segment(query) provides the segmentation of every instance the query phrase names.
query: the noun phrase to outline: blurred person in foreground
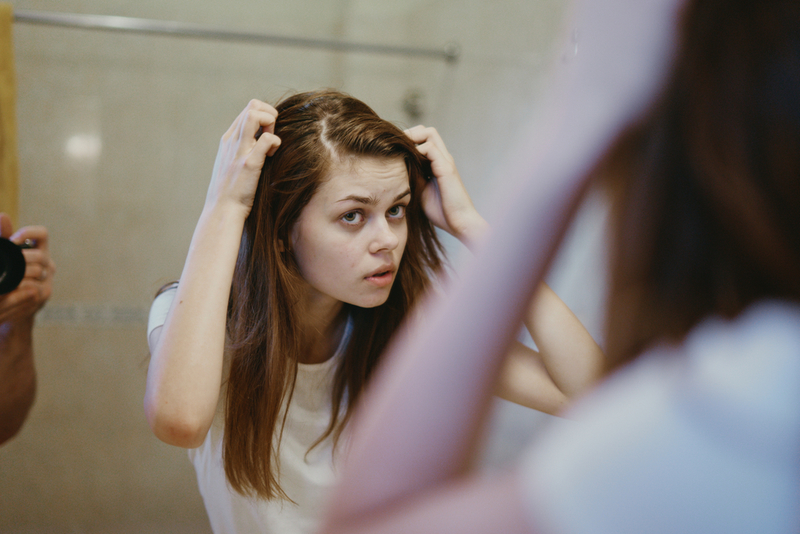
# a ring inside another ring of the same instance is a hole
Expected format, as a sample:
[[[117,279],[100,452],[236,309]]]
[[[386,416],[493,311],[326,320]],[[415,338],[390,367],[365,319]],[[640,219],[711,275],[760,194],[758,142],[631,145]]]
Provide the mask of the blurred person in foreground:
[[[656,533],[800,532],[800,148],[800,3],[795,0],[588,0],[575,3],[579,54],[562,74],[553,121],[544,125],[545,135],[529,139],[508,174],[514,178],[492,232],[452,294],[428,304],[426,319],[396,339],[354,417],[353,440],[324,523],[323,533]],[[466,462],[481,428],[505,349],[517,332],[512,328],[546,269],[584,191],[599,180],[606,185],[612,204],[611,278],[607,312],[607,378],[568,411],[577,423],[550,432],[529,448],[520,463],[504,473],[475,473]]]

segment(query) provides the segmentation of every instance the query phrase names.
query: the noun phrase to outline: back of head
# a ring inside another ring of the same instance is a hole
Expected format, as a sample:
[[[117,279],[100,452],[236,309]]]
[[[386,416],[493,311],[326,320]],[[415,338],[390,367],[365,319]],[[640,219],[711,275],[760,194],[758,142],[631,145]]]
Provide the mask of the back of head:
[[[771,298],[800,301],[800,56],[800,3],[795,0],[698,0],[689,3],[682,19],[679,54],[669,83],[651,111],[619,139],[600,169],[608,177],[614,210],[615,237],[608,317],[608,352],[610,369],[623,364],[660,338],[679,342],[694,325],[710,314],[733,317],[754,301]]]

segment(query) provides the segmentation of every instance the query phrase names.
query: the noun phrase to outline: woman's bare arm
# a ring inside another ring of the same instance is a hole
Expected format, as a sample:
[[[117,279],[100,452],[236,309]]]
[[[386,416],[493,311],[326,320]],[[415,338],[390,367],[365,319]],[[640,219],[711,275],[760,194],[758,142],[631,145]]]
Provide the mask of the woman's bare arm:
[[[505,364],[500,376],[497,393],[501,398],[554,415],[560,415],[569,403],[590,389],[601,375],[603,352],[580,321],[547,284],[541,282],[523,318],[526,327],[537,346],[538,352],[518,342],[512,344]]]
[[[227,307],[232,277],[241,239],[244,222],[249,212],[264,158],[278,147],[279,141],[273,134],[276,111],[270,106],[254,99],[239,116],[222,138],[205,205],[195,230],[177,291],[165,323],[151,352],[144,403],[146,416],[155,435],[167,443],[184,447],[195,447],[201,444],[212,422],[216,409],[222,377]],[[256,141],[255,134],[260,127],[265,131]]]
[[[572,398],[587,390],[599,377],[603,355],[599,347],[579,320],[566,305],[546,284],[542,283],[532,299],[524,316],[524,323],[537,345],[538,352],[520,343],[513,344],[509,350],[507,362],[498,382],[497,393],[501,398],[554,415],[559,414]],[[423,205],[429,220],[458,239],[471,250],[476,250],[490,230],[487,223],[475,208],[464,186],[452,156],[435,128],[418,126],[407,130],[407,135],[418,144],[418,150],[430,160],[434,177],[423,192]]]

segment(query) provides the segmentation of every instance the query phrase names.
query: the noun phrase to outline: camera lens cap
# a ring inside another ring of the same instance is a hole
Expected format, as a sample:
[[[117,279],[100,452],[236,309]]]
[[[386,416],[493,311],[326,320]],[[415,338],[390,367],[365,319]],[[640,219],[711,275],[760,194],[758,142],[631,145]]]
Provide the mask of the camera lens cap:
[[[5,294],[10,292],[17,288],[24,276],[26,264],[22,251],[19,246],[9,240],[4,238],[0,238],[0,294]]]

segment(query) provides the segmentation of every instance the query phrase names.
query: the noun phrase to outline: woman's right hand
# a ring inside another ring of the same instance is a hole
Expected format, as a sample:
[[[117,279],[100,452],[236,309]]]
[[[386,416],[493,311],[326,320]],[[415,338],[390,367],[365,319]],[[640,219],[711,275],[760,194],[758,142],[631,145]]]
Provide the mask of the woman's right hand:
[[[245,215],[249,214],[265,158],[273,155],[282,141],[273,133],[278,112],[271,106],[259,100],[253,99],[234,121],[221,139],[206,200],[206,205],[230,202],[235,206],[243,208]],[[259,130],[262,134],[257,137]]]

